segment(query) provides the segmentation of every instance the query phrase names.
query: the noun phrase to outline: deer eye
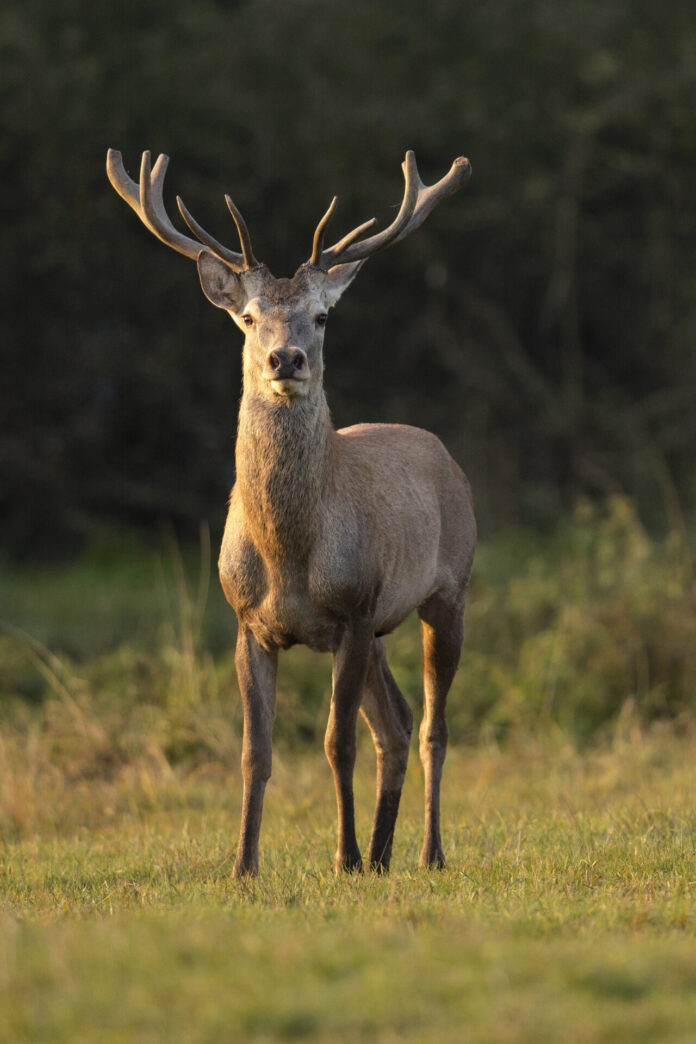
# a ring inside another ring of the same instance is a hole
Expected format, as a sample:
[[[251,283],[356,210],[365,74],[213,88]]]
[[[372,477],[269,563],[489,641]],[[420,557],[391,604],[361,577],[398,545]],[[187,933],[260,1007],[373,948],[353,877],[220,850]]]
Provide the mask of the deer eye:
[[[327,313],[322,312],[317,315],[315,320],[318,325],[323,327],[326,323],[327,319]]]
[[[254,321],[252,315],[246,313],[241,316],[242,320],[246,326],[252,326]]]

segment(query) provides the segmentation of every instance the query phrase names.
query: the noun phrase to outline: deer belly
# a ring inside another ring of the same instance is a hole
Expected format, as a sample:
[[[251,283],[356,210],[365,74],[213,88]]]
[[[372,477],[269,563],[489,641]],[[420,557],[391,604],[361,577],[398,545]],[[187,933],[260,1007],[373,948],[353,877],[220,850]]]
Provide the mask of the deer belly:
[[[403,621],[414,609],[423,604],[438,586],[438,573],[437,548],[432,544],[430,548],[421,549],[421,555],[410,554],[404,549],[403,555],[396,556],[384,573],[375,608],[375,631],[379,634],[389,633]]]

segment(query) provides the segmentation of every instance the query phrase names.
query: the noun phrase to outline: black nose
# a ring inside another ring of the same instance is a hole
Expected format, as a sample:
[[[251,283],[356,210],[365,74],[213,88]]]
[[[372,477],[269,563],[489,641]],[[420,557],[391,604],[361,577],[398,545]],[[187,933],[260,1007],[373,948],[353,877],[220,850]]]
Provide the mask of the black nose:
[[[275,379],[280,379],[297,377],[306,367],[307,359],[304,351],[297,348],[276,348],[269,353],[267,359],[268,367],[272,372]]]

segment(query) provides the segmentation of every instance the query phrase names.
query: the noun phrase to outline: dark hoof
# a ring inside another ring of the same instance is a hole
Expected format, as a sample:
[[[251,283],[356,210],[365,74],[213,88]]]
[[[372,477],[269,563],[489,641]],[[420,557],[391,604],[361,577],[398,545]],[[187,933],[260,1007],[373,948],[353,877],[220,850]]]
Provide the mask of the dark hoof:
[[[445,869],[445,859],[441,849],[429,850],[424,849],[421,853],[419,861],[419,869],[425,869],[430,868],[441,869]]]
[[[247,880],[258,875],[258,864],[247,864],[238,859],[234,864],[233,873],[233,878],[240,880]]]
[[[336,873],[357,873],[362,872],[363,868],[362,857],[358,853],[353,855],[337,856],[334,864]]]
[[[370,869],[381,873],[389,870],[391,860],[393,832],[390,832],[386,840],[382,840],[380,835],[371,839],[368,857],[368,864]]]
[[[369,863],[369,869],[374,872],[381,875],[389,872],[390,865],[388,861],[378,860],[371,860]]]

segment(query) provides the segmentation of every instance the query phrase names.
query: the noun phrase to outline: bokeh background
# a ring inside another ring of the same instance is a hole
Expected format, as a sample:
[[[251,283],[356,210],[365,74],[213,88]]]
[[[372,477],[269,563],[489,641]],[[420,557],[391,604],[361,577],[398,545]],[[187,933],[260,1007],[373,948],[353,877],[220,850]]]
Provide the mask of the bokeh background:
[[[334,193],[340,198],[335,237],[372,216],[389,223],[402,197],[401,159],[413,147],[426,183],[439,179],[459,153],[471,157],[473,178],[410,238],[370,260],[328,322],[325,383],[336,426],[369,420],[407,422],[435,430],[471,477],[481,537],[469,603],[464,657],[448,703],[453,741],[559,727],[579,742],[622,724],[691,720],[696,712],[696,592],[694,554],[696,495],[696,193],[696,19],[692,0],[503,0],[474,2],[282,2],[6,0],[0,12],[0,165],[3,187],[0,418],[0,709],[23,766],[31,729],[43,730],[47,772],[70,756],[77,777],[135,764],[193,767],[219,761],[236,773],[241,726],[233,661],[234,618],[219,589],[214,564],[234,469],[234,444],[241,379],[241,336],[227,316],[204,300],[193,263],[159,244],[111,188],[104,169],[107,147],[119,148],[134,176],[144,149],[171,155],[164,198],[173,216],[177,193],[214,236],[236,245],[223,194],[230,192],[248,221],[257,255],[278,275],[289,275],[309,256],[314,228]],[[282,659],[277,739],[292,746],[319,742],[328,711],[329,661],[298,648]],[[396,678],[418,713],[422,699],[418,626],[412,620],[389,641]],[[75,710],[93,725],[93,744],[75,726]]]
[[[17,560],[73,553],[109,527],[136,527],[145,534],[169,519],[185,540],[207,518],[216,539],[233,476],[233,449],[240,382],[240,334],[202,298],[193,264],[158,244],[111,189],[103,169],[107,146],[120,149],[133,176],[144,148],[171,155],[165,198],[173,215],[177,193],[212,233],[234,245],[235,235],[222,195],[231,193],[250,225],[256,252],[277,275],[291,274],[309,254],[313,229],[334,192],[341,198],[335,236],[373,215],[388,222],[403,191],[399,166],[406,148],[414,148],[425,181],[438,179],[461,152],[473,161],[473,180],[408,241],[370,261],[332,319],[327,336],[327,392],[337,426],[368,419],[407,422],[436,430],[470,475],[484,535],[521,525],[548,529],[584,495],[628,494],[646,524],[658,531],[693,512],[695,499],[696,165],[696,17],[690,0],[500,0],[486,4],[456,0],[369,2],[132,0],[5,0],[0,13],[0,169],[3,189],[0,417],[0,532],[4,557]]]

